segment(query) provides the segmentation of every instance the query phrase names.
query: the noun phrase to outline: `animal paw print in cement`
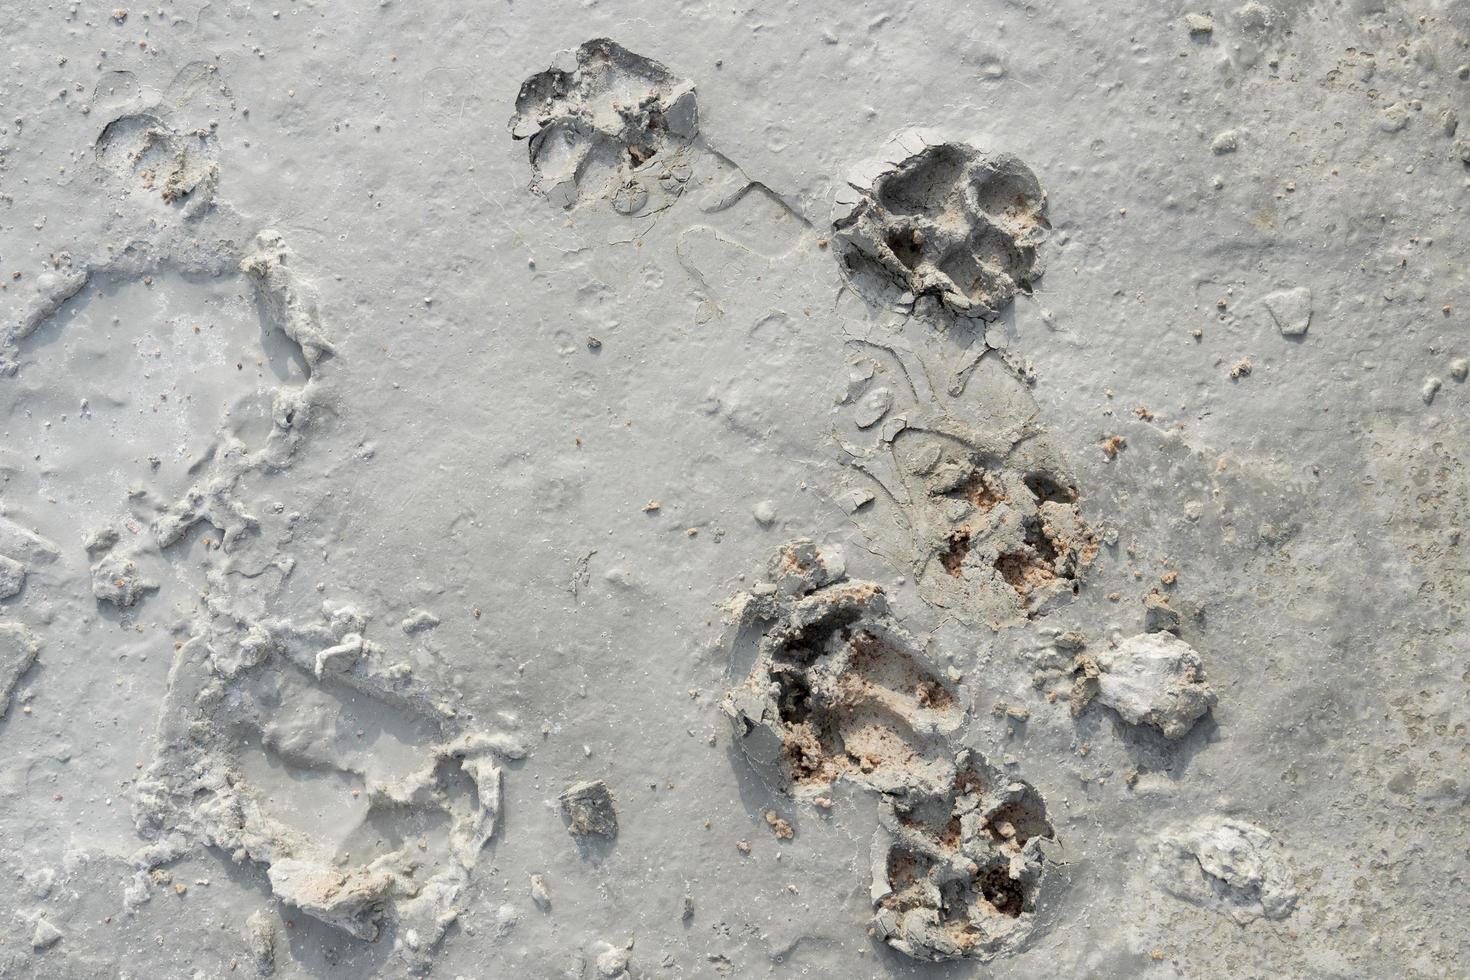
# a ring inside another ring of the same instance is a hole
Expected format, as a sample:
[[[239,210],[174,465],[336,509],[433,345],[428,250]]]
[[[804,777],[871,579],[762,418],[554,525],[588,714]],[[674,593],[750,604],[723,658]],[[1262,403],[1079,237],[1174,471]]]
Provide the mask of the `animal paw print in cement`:
[[[880,585],[847,579],[840,563],[821,554],[808,538],[785,544],[771,563],[768,580],[733,601],[736,638],[759,633],[754,664],[745,680],[726,695],[723,706],[748,757],[758,769],[773,769],[791,795],[812,800],[841,778],[878,792],[880,828],[871,847],[874,934],[908,956],[926,960],[987,959],[1016,950],[1032,934],[1039,891],[1047,868],[1043,844],[1054,837],[1043,800],[1033,787],[994,768],[976,751],[953,745],[965,713],[957,675],[943,677],[928,666],[917,640],[893,618]]]
[[[690,173],[676,158],[699,131],[694,85],[673,75],[661,64],[633,53],[606,38],[587,41],[575,51],[574,62],[538,73],[522,83],[510,125],[513,138],[529,140],[529,155],[533,173],[533,188],[561,207],[572,208],[583,197],[608,197],[617,212],[630,215],[646,211],[652,193],[678,194]]]
[[[1046,197],[1034,173],[1019,159],[1009,154],[990,155],[962,142],[928,142],[922,134],[910,132],[893,138],[881,159],[859,166],[837,198],[833,227],[848,273],[857,281],[875,271],[904,291],[897,301],[907,306],[924,297],[934,297],[947,312],[992,320],[1020,292],[1028,293],[1043,271],[1038,250],[1047,233]]]

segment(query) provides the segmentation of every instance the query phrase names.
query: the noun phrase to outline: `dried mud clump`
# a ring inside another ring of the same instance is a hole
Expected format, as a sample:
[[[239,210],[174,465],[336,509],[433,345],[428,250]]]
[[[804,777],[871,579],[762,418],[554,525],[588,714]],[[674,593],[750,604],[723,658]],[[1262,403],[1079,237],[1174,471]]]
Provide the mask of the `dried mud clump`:
[[[362,940],[371,941],[376,939],[393,884],[391,876],[381,871],[357,869],[344,873],[333,868],[310,862],[282,858],[269,866],[268,873],[272,891],[314,918],[335,926]]]
[[[93,595],[100,601],[110,602],[120,608],[126,608],[134,605],[147,594],[158,590],[158,583],[144,578],[133,560],[109,551],[91,567]]]
[[[1081,712],[1093,699],[1114,709],[1128,724],[1153,726],[1170,739],[1182,739],[1217,701],[1217,695],[1205,681],[1203,663],[1197,652],[1187,643],[1165,631],[1130,636],[1111,649],[1077,654],[1077,677],[1071,701],[1074,714]]]
[[[1015,950],[1032,934],[1039,887],[1045,868],[1044,845],[1054,835],[1040,796],[1028,783],[1005,776],[971,751],[963,751],[954,759],[954,775],[948,793],[919,801],[887,800],[873,848],[872,889],[875,932],[889,945],[914,958],[940,961],[967,958],[986,960]]]
[[[8,599],[20,593],[24,586],[27,571],[25,564],[0,554],[0,600]]]
[[[510,128],[514,140],[528,140],[534,188],[560,207],[570,208],[584,195],[608,198],[619,213],[636,214],[647,210],[651,193],[678,192],[689,173],[681,153],[699,131],[694,85],[671,74],[662,64],[633,53],[606,38],[586,41],[563,63],[528,78],[521,86]]]
[[[863,165],[849,177],[847,188],[839,194],[832,228],[848,270],[856,278],[871,270],[895,284],[904,292],[903,304],[929,296],[954,315],[992,319],[1020,292],[1028,293],[1043,271],[1038,249],[1047,234],[1046,197],[1034,173],[1016,157],[1006,154],[991,155],[965,143],[932,141],[924,135],[910,132],[893,137],[880,160]]]
[[[848,580],[839,561],[825,557],[809,539],[785,544],[770,565],[768,579],[731,603],[737,647],[754,636],[754,663],[744,681],[728,693],[722,704],[754,766],[774,771],[790,794],[820,804],[832,782],[845,779],[879,793],[880,829],[872,844],[873,935],[904,954],[924,960],[987,959],[1019,949],[1036,928],[1035,910],[1045,869],[1044,843],[1054,835],[1037,790],[992,768],[977,752],[954,745],[967,697],[953,669],[944,676],[927,665],[919,643],[896,620],[879,585]]]

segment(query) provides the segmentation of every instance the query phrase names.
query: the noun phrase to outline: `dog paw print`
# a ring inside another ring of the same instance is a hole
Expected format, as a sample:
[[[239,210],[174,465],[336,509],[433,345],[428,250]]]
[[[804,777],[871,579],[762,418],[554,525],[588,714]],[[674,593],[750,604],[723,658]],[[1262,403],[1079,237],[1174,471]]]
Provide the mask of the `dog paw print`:
[[[1034,173],[1014,155],[987,153],[961,142],[929,142],[922,134],[903,133],[891,140],[882,160],[858,168],[838,196],[832,229],[848,272],[854,280],[886,280],[900,289],[899,304],[912,305],[923,298],[933,298],[948,312],[966,317],[995,318],[1019,292],[1028,293],[1043,271],[1038,250],[1047,233],[1046,197]]]
[[[552,67],[529,78],[521,85],[510,127],[514,140],[527,140],[534,188],[558,206],[571,209],[584,197],[603,197],[621,214],[636,215],[656,207],[655,199],[678,195],[691,174],[683,151],[698,133],[698,116],[693,83],[677,78],[660,63],[633,53],[604,37],[583,43],[565,65]]]

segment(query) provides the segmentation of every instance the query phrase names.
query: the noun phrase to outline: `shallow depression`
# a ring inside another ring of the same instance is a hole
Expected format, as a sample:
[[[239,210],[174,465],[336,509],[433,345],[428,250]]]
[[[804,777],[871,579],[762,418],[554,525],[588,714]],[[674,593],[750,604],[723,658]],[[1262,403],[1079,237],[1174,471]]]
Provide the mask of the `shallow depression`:
[[[270,408],[272,390],[303,385],[309,373],[299,347],[264,317],[244,277],[213,279],[163,272],[139,279],[98,275],[23,344],[19,371],[4,402],[6,438],[30,460],[39,476],[38,494],[54,499],[57,510],[94,519],[121,516],[127,490],[143,485],[170,499],[188,487],[191,466],[209,455],[222,426],[252,449],[262,446],[271,429]]]

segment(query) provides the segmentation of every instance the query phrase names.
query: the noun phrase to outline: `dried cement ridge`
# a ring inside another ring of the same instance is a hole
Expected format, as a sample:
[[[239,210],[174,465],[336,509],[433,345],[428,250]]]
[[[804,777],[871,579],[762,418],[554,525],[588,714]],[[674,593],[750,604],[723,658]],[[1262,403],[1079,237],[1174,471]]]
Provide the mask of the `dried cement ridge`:
[[[259,518],[247,511],[236,490],[247,473],[288,468],[316,409],[328,400],[317,367],[333,351],[323,332],[310,286],[297,277],[291,251],[276,231],[259,231],[248,250],[239,248],[222,238],[203,245],[190,226],[169,228],[165,224],[147,239],[134,239],[123,251],[82,263],[69,259],[64,274],[42,287],[49,290],[20,324],[13,326],[0,344],[0,372],[15,369],[14,350],[93,281],[148,281],[171,273],[212,278],[242,276],[276,329],[298,347],[310,371],[304,386],[278,386],[270,396],[270,428],[262,445],[249,446],[222,426],[213,455],[195,470],[198,480],[177,499],[160,499],[146,489],[133,492],[130,504],[134,513],[150,515],[151,536],[123,536],[117,527],[95,528],[85,543],[92,565],[92,591],[96,598],[122,608],[134,606],[159,587],[139,571],[138,558],[166,553],[197,524],[205,521],[220,532],[222,549],[228,553],[241,538],[259,528]]]
[[[396,943],[409,966],[422,966],[460,909],[457,900],[495,828],[500,805],[501,762],[525,754],[508,735],[483,733],[456,712],[445,693],[416,677],[410,664],[366,637],[368,618],[350,606],[324,607],[322,623],[301,626],[275,621],[222,625],[180,646],[160,720],[158,756],[138,788],[136,814],[140,834],[154,842],[134,859],[144,870],[173,859],[197,843],[217,848],[235,860],[265,865],[275,897],[362,940],[375,940],[386,916],[400,925]],[[257,784],[271,770],[251,767],[244,753],[256,745],[277,768],[351,785],[359,805],[330,836],[295,826],[269,787]],[[353,826],[380,826],[399,823],[398,844],[365,860],[348,843]],[[365,698],[377,719],[397,719],[394,738],[368,743],[341,727],[361,712]],[[442,837],[410,839],[422,813],[446,817],[448,830]]]
[[[1018,291],[1028,293],[1043,271],[1038,249],[1047,234],[1046,196],[1033,172],[1012,154],[990,155],[962,142],[939,142],[918,130],[896,133],[877,160],[857,166],[838,195],[833,217],[834,236],[846,271],[857,280],[874,271],[898,287],[897,305],[910,306],[924,299],[936,300],[943,310],[956,315],[992,319],[1009,304]]]
[[[678,195],[690,174],[683,150],[699,131],[694,85],[672,75],[662,64],[629,51],[605,37],[583,43],[571,57],[562,56],[561,63],[531,77],[522,84],[509,126],[514,140],[527,139],[534,189],[562,208],[572,208],[585,197],[611,197],[614,209],[624,215],[647,213],[651,196]]]
[[[20,678],[34,664],[40,649],[40,643],[25,625],[12,622],[0,622],[0,718],[4,717],[8,710],[12,695]]]
[[[755,662],[744,682],[729,692],[722,703],[746,753],[758,767],[777,767],[787,792],[811,800],[839,778],[878,792],[881,828],[872,845],[874,933],[896,949],[920,960],[987,959],[1017,950],[1033,932],[1037,896],[1045,869],[1042,841],[1054,836],[1041,797],[1032,787],[993,768],[975,750],[954,748],[954,736],[964,716],[962,688],[928,668],[918,642],[894,619],[879,585],[848,580],[840,563],[823,555],[808,538],[784,545],[768,568],[768,580],[732,600],[730,609],[736,637],[758,631]]]

